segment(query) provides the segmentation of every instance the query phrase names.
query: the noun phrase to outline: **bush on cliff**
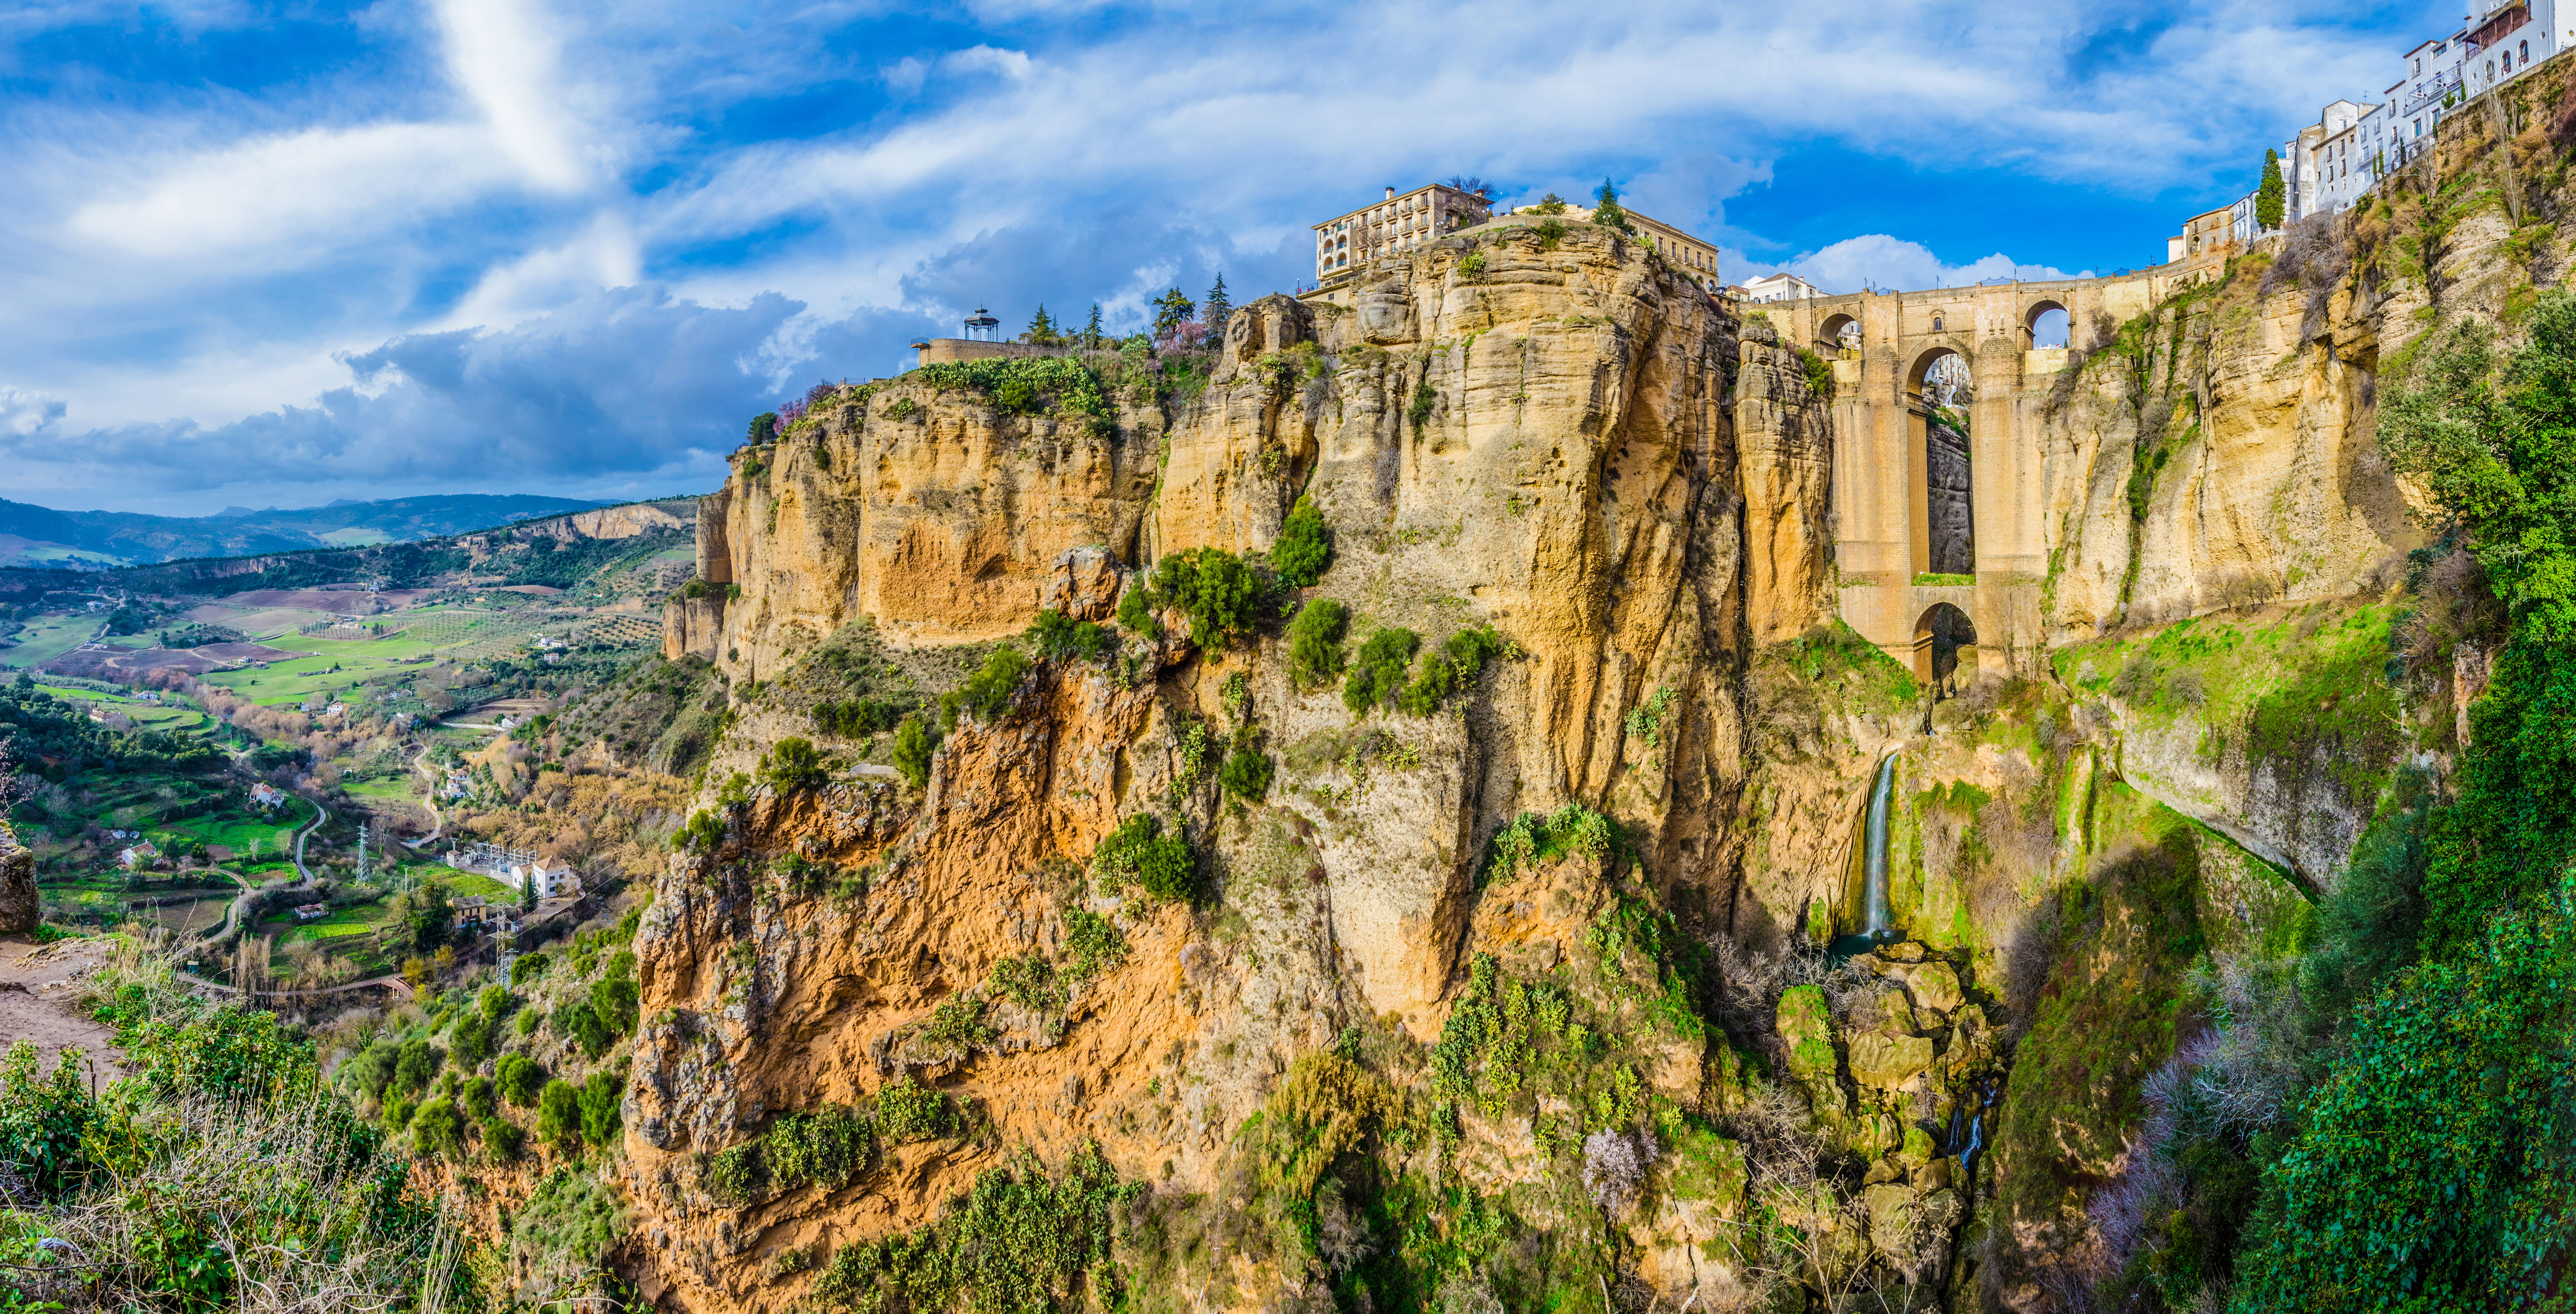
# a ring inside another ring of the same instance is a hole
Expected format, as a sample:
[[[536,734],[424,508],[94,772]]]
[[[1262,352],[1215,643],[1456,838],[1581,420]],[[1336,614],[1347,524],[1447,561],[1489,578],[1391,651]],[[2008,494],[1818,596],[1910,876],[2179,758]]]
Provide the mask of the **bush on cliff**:
[[[828,782],[829,772],[825,759],[810,741],[800,737],[789,737],[779,741],[761,758],[758,769],[760,778],[781,796],[815,789]]]
[[[1162,819],[1147,812],[1127,817],[1095,850],[1091,872],[1112,892],[1133,883],[1158,901],[1193,902],[1197,896],[1196,861],[1184,834],[1164,834]]]
[[[1288,626],[1290,676],[1301,690],[1326,687],[1341,676],[1345,663],[1344,640],[1349,612],[1341,601],[1324,597],[1305,604]]]
[[[1271,562],[1282,584],[1298,588],[1312,587],[1329,567],[1332,553],[1329,528],[1310,496],[1300,495],[1270,551]]]
[[[937,732],[917,713],[905,717],[897,729],[892,754],[892,764],[901,776],[915,789],[926,787],[931,760],[938,743]]]
[[[1223,648],[1252,633],[1260,625],[1269,592],[1264,580],[1244,559],[1220,549],[1203,547],[1180,552],[1161,561],[1154,574],[1154,592],[1164,605],[1180,608],[1189,617],[1191,642],[1203,648]]]
[[[1111,636],[1097,623],[1089,621],[1076,622],[1060,610],[1050,608],[1042,611],[1029,632],[1030,643],[1044,656],[1059,659],[1072,658],[1095,659],[1115,646]]]
[[[1030,664],[1027,658],[1013,647],[1001,646],[989,653],[984,663],[961,688],[942,697],[943,728],[953,729],[960,710],[971,712],[980,720],[992,723],[1008,713]]]
[[[1453,633],[1443,644],[1441,650],[1424,658],[1421,669],[1396,700],[1404,713],[1418,717],[1428,716],[1439,709],[1450,697],[1473,684],[1488,659],[1508,653],[1509,645],[1488,625]]]
[[[1405,686],[1405,672],[1420,643],[1417,635],[1404,628],[1382,627],[1374,631],[1363,645],[1345,681],[1343,695],[1346,707],[1355,714],[1365,714],[1384,703],[1393,702]]]

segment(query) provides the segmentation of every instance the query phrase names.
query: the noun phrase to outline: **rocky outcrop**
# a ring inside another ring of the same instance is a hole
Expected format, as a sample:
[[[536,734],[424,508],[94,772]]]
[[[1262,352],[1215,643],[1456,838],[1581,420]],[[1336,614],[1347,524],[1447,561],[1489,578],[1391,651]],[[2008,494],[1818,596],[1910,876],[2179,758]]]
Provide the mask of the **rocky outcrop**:
[[[0,934],[17,934],[32,931],[41,920],[41,898],[34,876],[34,854],[20,845],[6,822],[0,822]]]

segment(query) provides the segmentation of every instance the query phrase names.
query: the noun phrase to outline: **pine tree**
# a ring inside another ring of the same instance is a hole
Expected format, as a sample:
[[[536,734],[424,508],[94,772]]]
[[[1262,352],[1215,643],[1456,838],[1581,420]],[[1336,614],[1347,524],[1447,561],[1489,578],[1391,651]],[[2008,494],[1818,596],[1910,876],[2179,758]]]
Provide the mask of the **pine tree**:
[[[1618,204],[1618,194],[1612,182],[1606,178],[1603,185],[1596,193],[1597,204],[1592,216],[1592,223],[1630,233],[1634,230],[1626,214]]]
[[[1026,341],[1033,345],[1046,346],[1056,345],[1060,340],[1057,327],[1041,302],[1025,336]]]
[[[1567,205],[1563,198],[1550,191],[1537,203],[1531,207],[1532,212],[1544,215],[1560,215],[1566,211]]]
[[[1217,274],[1214,284],[1204,298],[1204,320],[1213,329],[1221,331],[1231,312],[1231,305],[1221,271]]]
[[[1174,286],[1153,303],[1156,309],[1154,328],[1156,339],[1167,339],[1184,323],[1190,320],[1196,312],[1196,305]]]
[[[2255,217],[2259,229],[2267,230],[2279,228],[2284,217],[2286,188],[2277,151],[2267,149],[2260,183],[2256,194]]]
[[[1102,346],[1104,336],[1103,331],[1101,307],[1099,303],[1094,303],[1091,308],[1089,320],[1083,332],[1083,339],[1086,349],[1097,350]]]

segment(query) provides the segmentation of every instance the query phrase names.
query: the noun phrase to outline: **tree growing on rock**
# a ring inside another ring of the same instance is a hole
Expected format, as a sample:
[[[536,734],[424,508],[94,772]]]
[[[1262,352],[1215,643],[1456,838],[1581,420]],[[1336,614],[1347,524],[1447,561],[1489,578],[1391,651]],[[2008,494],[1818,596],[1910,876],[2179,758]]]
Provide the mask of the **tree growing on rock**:
[[[2285,212],[2286,188],[2277,151],[2267,148],[2255,200],[2255,216],[2258,227],[2266,230],[2279,228]]]

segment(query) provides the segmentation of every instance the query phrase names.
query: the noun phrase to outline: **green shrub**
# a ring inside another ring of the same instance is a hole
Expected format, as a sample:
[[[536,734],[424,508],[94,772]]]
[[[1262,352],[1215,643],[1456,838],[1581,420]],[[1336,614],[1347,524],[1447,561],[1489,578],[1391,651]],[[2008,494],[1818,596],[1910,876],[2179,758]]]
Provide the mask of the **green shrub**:
[[[752,418],[748,427],[747,442],[754,445],[774,442],[776,437],[776,428],[779,416],[774,412],[764,412]]]
[[[1805,348],[1793,348],[1794,352],[1800,364],[1804,379],[1811,393],[1819,399],[1832,399],[1836,394],[1838,385],[1831,362]]]
[[[946,1215],[920,1232],[842,1245],[811,1288],[814,1304],[825,1310],[967,1310],[1035,1314],[1057,1309],[1122,1308],[1117,1266],[1111,1262],[1113,1222],[1142,1186],[1121,1186],[1095,1145],[1085,1144],[1052,1181],[1032,1155],[1023,1152],[1006,1168],[988,1169]]]
[[[1418,431],[1427,424],[1437,405],[1439,398],[1436,390],[1426,377],[1418,383],[1407,412],[1411,426]]]
[[[399,1134],[409,1127],[418,1106],[411,1098],[400,1095],[387,1097],[381,1111],[384,1128],[388,1134]]]
[[[463,1015],[453,1024],[450,1034],[452,1062],[460,1069],[470,1071],[492,1055],[496,1048],[492,1022],[477,1012]]]
[[[398,1094],[413,1095],[425,1090],[442,1066],[443,1056],[425,1037],[414,1037],[399,1048],[392,1089]]]
[[[1287,628],[1289,666],[1292,679],[1301,689],[1323,688],[1340,677],[1346,659],[1343,644],[1349,612],[1341,601],[1326,598],[1313,600],[1300,609]]]
[[[535,1107],[546,1080],[546,1074],[542,1066],[529,1056],[514,1053],[503,1055],[496,1066],[496,1079],[500,1094],[511,1105],[522,1108]]]
[[[1487,881],[1505,879],[1527,866],[1572,855],[1596,859],[1609,853],[1618,842],[1615,826],[1608,818],[1577,803],[1568,802],[1551,815],[1523,812],[1492,838],[1484,876]]]
[[[1146,581],[1141,576],[1128,583],[1121,595],[1117,611],[1117,622],[1126,631],[1148,638],[1160,637],[1160,625],[1154,615],[1155,608],[1159,605]]]
[[[1347,708],[1355,714],[1365,714],[1380,705],[1393,700],[1405,684],[1405,671],[1420,642],[1411,630],[1383,626],[1372,633],[1349,670],[1342,694]]]
[[[937,733],[922,716],[915,714],[906,716],[897,730],[892,752],[892,764],[901,776],[915,789],[926,788],[932,757],[938,743]]]
[[[1203,547],[1180,552],[1161,561],[1154,574],[1154,595],[1165,605],[1181,609],[1189,618],[1191,642],[1201,647],[1225,647],[1256,630],[1268,592],[1259,575],[1243,559],[1220,549]]]
[[[36,1043],[23,1038],[13,1042],[0,1066],[0,1162],[47,1199],[59,1198],[92,1175],[96,1167],[82,1144],[106,1118],[92,1101],[83,1080],[82,1058],[76,1047],[59,1052],[51,1077],[39,1079]]]
[[[1537,238],[1541,250],[1550,251],[1557,250],[1569,229],[1560,219],[1548,218],[1533,227],[1533,231]]]
[[[1075,358],[1050,356],[1009,358],[936,364],[919,368],[904,376],[906,380],[926,383],[942,389],[964,388],[986,393],[1005,411],[1024,414],[1042,411],[1050,400],[1066,411],[1111,420],[1116,413],[1099,372]]]
[[[723,842],[728,828],[724,819],[715,813],[700,811],[693,814],[673,835],[673,847],[681,851],[702,856],[712,854]],[[519,979],[515,974],[519,963],[527,962],[526,957],[513,964],[515,985]]]
[[[1118,966],[1125,958],[1127,947],[1122,935],[1107,918],[1080,908],[1070,908],[1065,912],[1064,965],[1063,975],[1072,980],[1086,980]]]
[[[949,1134],[954,1123],[946,1097],[939,1092],[919,1084],[907,1076],[882,1085],[876,1093],[876,1132],[888,1143],[904,1143],[938,1138]]]
[[[988,989],[1030,1011],[1044,1013],[1060,1007],[1065,1001],[1065,992],[1052,966],[1041,954],[1003,956],[995,962],[988,978]]]
[[[478,1010],[487,1021],[496,1022],[508,1015],[518,1002],[507,986],[497,983],[485,986],[478,996]]]
[[[465,1080],[460,1089],[459,1104],[468,1117],[478,1121],[490,1118],[497,1111],[496,1088],[492,1079],[478,1075]]]
[[[707,1189],[721,1201],[738,1207],[759,1200],[765,1194],[768,1178],[763,1138],[754,1138],[708,1156],[704,1166],[703,1181]]]
[[[1095,622],[1072,620],[1059,610],[1050,608],[1042,611],[1029,634],[1032,645],[1041,655],[1056,659],[1070,658],[1095,659],[1114,647],[1114,642],[1105,630]]]
[[[2238,1308],[2269,1311],[2327,1308],[2385,1310],[2537,1309],[2562,1302],[2576,1236],[2565,1226],[2572,1182],[2565,1139],[2576,1104],[2576,1029],[2570,1026],[2569,999],[2576,996],[2576,880],[2561,876],[2551,897],[2485,923],[2476,947],[2458,957],[2420,963],[2360,1011],[2324,1078],[2305,1098],[2300,1130],[2270,1172],[2254,1239],[2238,1262]]]
[[[622,1085],[608,1072],[592,1072],[579,1089],[578,1100],[582,1139],[594,1147],[607,1147],[618,1138],[621,1126]]]
[[[987,723],[997,721],[1010,710],[1019,686],[1029,667],[1028,659],[1014,648],[1002,645],[989,653],[984,663],[959,690],[943,697],[943,708],[948,714],[944,719],[952,728],[957,710],[969,711]]]
[[[1160,818],[1148,812],[1128,816],[1095,850],[1091,871],[1107,888],[1115,890],[1132,883],[1143,888],[1150,897],[1167,902],[1191,902],[1197,897],[1195,860],[1185,836],[1178,833],[1166,835]]]
[[[571,1083],[558,1078],[547,1082],[540,1093],[536,1131],[537,1137],[559,1155],[570,1157],[581,1153],[583,1141],[581,1091]]]
[[[587,999],[577,999],[558,1006],[550,1020],[555,1033],[577,1044],[587,1057],[595,1059],[604,1054],[614,1037],[614,1032]]]
[[[1247,746],[1237,749],[1226,759],[1220,771],[1219,782],[1226,792],[1246,802],[1258,802],[1265,798],[1273,778],[1274,768],[1271,757],[1255,748]]]
[[[513,1163],[520,1157],[524,1140],[524,1130],[503,1117],[493,1116],[483,1120],[481,1126],[486,1155],[495,1164]]]
[[[816,704],[811,714],[817,732],[844,738],[859,738],[894,728],[898,721],[899,710],[894,704],[871,698],[847,701],[825,701]]]
[[[540,1028],[542,1021],[541,1013],[534,1009],[527,1009],[519,1013],[513,1025],[517,1036],[524,1037],[533,1036]]]
[[[789,737],[779,740],[759,761],[758,772],[759,778],[781,796],[818,788],[829,780],[827,762],[810,741],[800,737]]]
[[[829,1190],[842,1186],[868,1165],[873,1153],[873,1135],[867,1121],[845,1106],[826,1104],[811,1112],[789,1114],[779,1119],[764,1138],[763,1158],[771,1180],[782,1191],[810,1182]]]
[[[1623,731],[1626,737],[1642,739],[1651,745],[1660,747],[1662,722],[1676,696],[1676,691],[1668,686],[1658,688],[1653,694],[1629,711],[1623,719]]]
[[[1426,658],[1420,671],[1397,699],[1400,709],[1409,715],[1420,717],[1435,713],[1448,698],[1472,684],[1489,658],[1508,651],[1508,645],[1488,626],[1455,632],[1443,645],[1441,651]]]
[[[1298,588],[1312,587],[1328,569],[1332,554],[1330,530],[1310,496],[1300,494],[1270,551],[1272,565],[1281,583]]]
[[[542,950],[521,955],[512,962],[510,974],[510,985],[515,988],[543,974],[553,960]]]
[[[463,1150],[463,1120],[453,1102],[445,1098],[432,1098],[419,1105],[411,1120],[416,1145],[426,1157],[460,1158]]]
[[[590,1001],[592,1009],[613,1035],[623,1035],[632,1031],[637,1023],[640,1000],[640,986],[630,975],[612,973],[593,984]]]

